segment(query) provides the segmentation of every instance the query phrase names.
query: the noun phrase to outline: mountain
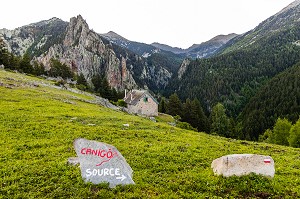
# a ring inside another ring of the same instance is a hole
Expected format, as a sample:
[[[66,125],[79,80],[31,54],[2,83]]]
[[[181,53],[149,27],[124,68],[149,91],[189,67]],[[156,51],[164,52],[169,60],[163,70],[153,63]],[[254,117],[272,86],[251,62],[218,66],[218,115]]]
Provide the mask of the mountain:
[[[246,134],[252,136],[256,138],[266,130],[271,128],[275,123],[275,122],[278,117],[282,118],[286,118],[295,123],[299,119],[300,111],[300,83],[299,79],[300,75],[300,62],[294,66],[275,76],[260,89],[258,91],[251,99],[245,108],[242,113],[243,131]]]
[[[257,27],[242,35],[238,36],[232,40],[226,45],[222,47],[223,49],[222,53],[225,53],[240,49],[244,49],[248,47],[255,46],[257,42],[259,42],[262,38],[266,38],[271,36],[282,30],[287,29],[295,28],[299,24],[299,20],[300,0],[296,0],[276,14],[267,19],[258,25]]]
[[[122,47],[126,48],[142,57],[146,58],[150,56],[150,55],[154,53],[158,53],[160,50],[150,45],[142,43],[131,41],[127,39],[112,31],[100,35],[109,41],[121,47]]]
[[[216,54],[217,51],[229,42],[229,41],[237,36],[237,34],[231,33],[233,34],[223,35],[219,35],[206,42],[204,42],[200,44],[195,44],[186,50],[185,54],[189,57],[194,58],[207,58],[212,56]]]
[[[164,44],[160,44],[160,43],[155,42],[151,44],[153,46],[159,49],[175,53],[176,54],[181,54],[185,53],[185,49],[180,48],[176,47],[172,47],[168,45]]]
[[[185,68],[184,73],[179,75],[171,81],[165,90],[167,96],[176,91],[181,99],[194,98],[201,100],[209,112],[215,104],[219,102],[223,103],[227,110],[229,116],[236,118],[259,89],[273,77],[296,64],[300,61],[300,48],[299,44],[300,36],[300,10],[299,1],[296,1],[278,13],[261,23],[254,29],[229,41],[223,48],[220,54],[208,59],[204,59],[192,60]],[[248,38],[252,38],[251,42]]]
[[[16,55],[22,56],[26,51],[30,49],[31,53],[35,55],[40,55],[52,45],[58,43],[62,42],[64,33],[68,23],[61,20],[57,18],[51,18],[53,19],[43,21],[36,23],[34,23],[14,29],[15,30],[0,29],[0,37],[2,37],[7,44],[8,50]]]
[[[154,46],[143,43],[132,41],[129,40],[112,31],[109,32],[104,34],[101,34],[101,36],[109,41],[114,44],[127,49],[132,52],[137,54],[148,60],[148,62],[152,63],[153,64],[163,66],[163,67],[168,69],[172,74],[177,72],[184,58],[184,56],[182,55],[178,55],[172,52],[161,49]]]
[[[133,88],[147,88],[151,90],[159,90],[164,88],[167,84],[176,68],[178,69],[181,63],[180,59],[167,58],[162,54],[158,54],[151,51],[155,56],[144,57],[137,53],[138,49],[134,52],[127,48],[117,45],[117,41],[129,41],[112,32],[105,37],[91,30],[85,20],[80,15],[72,18],[69,23],[56,18],[35,23],[12,30],[4,29],[0,30],[0,35],[8,47],[9,51],[21,56],[26,52],[35,60],[43,64],[48,71],[50,68],[50,61],[53,57],[61,62],[67,64],[74,72],[78,74],[82,73],[88,82],[91,82],[92,77],[98,74],[106,77],[110,86],[120,91]],[[149,45],[140,45],[144,48],[154,48]],[[115,42],[110,42],[108,36],[115,39]]]
[[[215,37],[208,41],[204,42],[200,44],[195,44],[190,47],[187,49],[183,49],[166,45],[165,44],[153,43],[151,45],[162,50],[173,52],[173,53],[182,55],[182,56],[191,58],[195,59],[196,58],[207,58],[217,54],[215,53],[232,39],[238,36],[236,35],[238,34],[231,33],[233,34],[223,35],[219,35]]]

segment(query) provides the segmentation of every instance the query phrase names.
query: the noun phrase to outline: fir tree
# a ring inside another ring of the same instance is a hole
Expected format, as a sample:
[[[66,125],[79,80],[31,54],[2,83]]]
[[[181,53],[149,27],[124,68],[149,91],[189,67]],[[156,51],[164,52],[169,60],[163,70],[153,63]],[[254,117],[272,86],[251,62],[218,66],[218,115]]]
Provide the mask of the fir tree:
[[[162,97],[160,103],[159,102],[159,106],[158,109],[159,107],[159,112],[162,113],[166,113],[166,102],[164,97]]]
[[[212,110],[211,117],[212,126],[211,131],[212,133],[216,133],[221,136],[229,137],[229,120],[225,112],[226,111],[224,106],[220,103],[218,103],[218,104],[214,106]]]
[[[205,114],[200,103],[197,99],[194,99],[191,103],[191,109],[192,119],[191,123],[193,127],[197,128],[199,132],[200,131],[209,132],[209,123],[208,119]]]
[[[179,115],[180,117],[182,114],[182,104],[177,94],[175,93],[170,96],[168,104],[167,113],[173,116]]]
[[[31,60],[29,54],[27,53],[25,53],[22,58],[20,62],[20,70],[25,73],[33,74],[34,70],[31,64],[30,63]]]

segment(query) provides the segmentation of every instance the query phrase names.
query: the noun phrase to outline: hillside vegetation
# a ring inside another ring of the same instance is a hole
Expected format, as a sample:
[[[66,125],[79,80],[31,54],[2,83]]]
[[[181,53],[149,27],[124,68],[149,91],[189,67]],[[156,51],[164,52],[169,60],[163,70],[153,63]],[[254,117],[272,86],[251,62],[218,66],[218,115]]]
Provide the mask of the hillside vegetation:
[[[194,98],[201,100],[202,104],[206,105],[208,110],[220,101],[226,108],[229,116],[236,118],[261,86],[278,74],[291,67],[300,61],[300,47],[292,43],[300,39],[300,28],[297,27],[293,28],[273,34],[270,37],[261,39],[247,48],[221,55],[208,59],[198,59],[191,62],[181,79],[174,79],[168,88],[170,93],[176,91],[181,99]]]
[[[300,75],[300,62],[292,67],[286,70],[273,78],[262,87],[254,96],[247,105],[242,113],[243,123],[244,128],[243,132],[256,137],[267,129],[272,127],[277,119],[278,118],[285,118],[289,119],[292,123],[296,123],[299,118],[300,112],[300,83],[299,79]]]
[[[20,74],[0,70],[0,158],[0,198],[206,198],[269,198],[300,198],[300,192],[300,165],[300,150],[282,146],[223,138],[173,127],[164,122],[154,122],[146,118],[142,118],[106,108],[93,103],[94,97],[90,95],[75,93],[55,87],[53,82]],[[109,189],[107,184],[94,185],[84,183],[81,177],[79,167],[67,165],[67,158],[75,156],[73,140],[80,137],[103,142],[116,146],[133,169],[133,179],[137,185],[119,186],[114,189]],[[214,175],[210,167],[213,160],[221,156],[236,153],[252,153],[272,156],[275,162],[276,171],[274,179],[268,179],[260,176],[252,175],[244,177],[223,178]],[[126,123],[130,124],[128,128],[122,125]]]

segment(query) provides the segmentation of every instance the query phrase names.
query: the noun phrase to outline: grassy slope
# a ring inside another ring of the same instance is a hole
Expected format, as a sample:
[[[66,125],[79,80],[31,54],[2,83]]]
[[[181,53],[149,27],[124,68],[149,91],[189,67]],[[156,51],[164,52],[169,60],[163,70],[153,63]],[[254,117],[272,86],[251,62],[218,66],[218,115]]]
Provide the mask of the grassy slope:
[[[294,198],[300,197],[300,150],[287,147],[227,139],[190,131],[179,129],[162,122],[155,123],[146,119],[111,110],[97,105],[84,102],[84,100],[93,98],[87,96],[42,85],[35,87],[33,82],[40,84],[42,80],[14,73],[7,72],[0,70],[0,168],[0,197],[7,198],[148,198],[156,197],[161,198],[176,198],[235,197],[278,197],[282,196]],[[123,155],[134,171],[133,178],[136,185],[120,186],[110,190],[106,184],[95,185],[85,184],[81,178],[79,168],[67,164],[67,158],[76,156],[71,142],[78,137],[100,141],[114,145]],[[253,153],[270,155],[274,158],[276,166],[275,178],[271,180],[259,176],[255,176],[226,178],[214,176],[210,165],[213,160],[221,156],[235,153]],[[122,127],[124,123],[130,124],[129,128]],[[52,83],[44,81],[47,85]]]

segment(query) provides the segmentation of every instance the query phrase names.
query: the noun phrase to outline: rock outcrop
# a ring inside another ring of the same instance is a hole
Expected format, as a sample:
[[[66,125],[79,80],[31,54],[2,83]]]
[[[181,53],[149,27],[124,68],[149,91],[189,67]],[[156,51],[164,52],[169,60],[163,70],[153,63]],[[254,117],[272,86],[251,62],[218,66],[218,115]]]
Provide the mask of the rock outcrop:
[[[189,59],[185,59],[182,63],[178,71],[178,79],[180,80],[185,72],[187,68],[190,63],[190,60]]]
[[[63,63],[67,64],[73,71],[79,74],[82,73],[89,83],[95,74],[100,74],[106,77],[111,87],[113,87],[118,90],[123,90],[126,88],[132,88],[137,87],[131,73],[127,69],[126,62],[126,58],[122,57],[118,58],[115,53],[109,45],[105,45],[98,34],[91,30],[85,20],[79,14],[79,16],[71,18],[70,22],[66,30],[66,34],[62,43],[51,46],[46,53],[36,58],[38,61],[43,63],[47,69],[49,69],[51,58],[57,58]]]

